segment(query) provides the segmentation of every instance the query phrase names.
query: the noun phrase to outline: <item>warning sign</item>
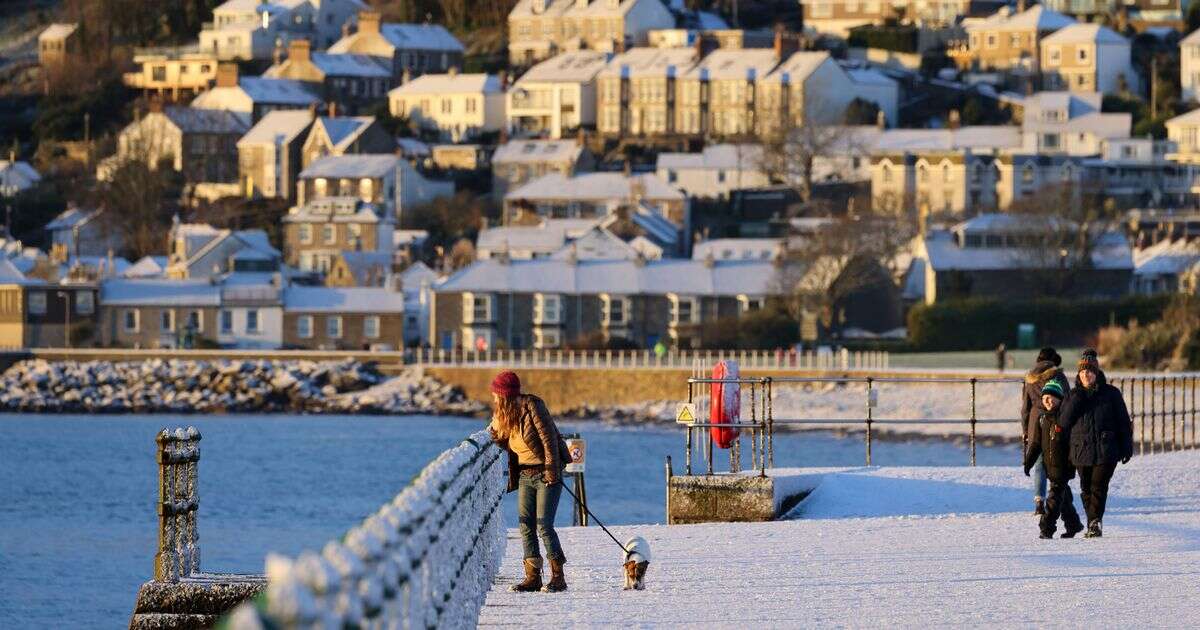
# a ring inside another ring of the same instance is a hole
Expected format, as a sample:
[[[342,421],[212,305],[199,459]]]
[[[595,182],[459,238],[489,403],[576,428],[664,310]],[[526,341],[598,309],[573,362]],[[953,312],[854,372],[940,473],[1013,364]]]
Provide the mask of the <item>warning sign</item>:
[[[694,424],[697,420],[697,412],[695,403],[685,403],[679,405],[676,417],[676,422],[682,424]]]
[[[569,438],[565,440],[570,454],[571,460],[565,467],[565,472],[570,473],[585,473],[586,443],[582,438]]]

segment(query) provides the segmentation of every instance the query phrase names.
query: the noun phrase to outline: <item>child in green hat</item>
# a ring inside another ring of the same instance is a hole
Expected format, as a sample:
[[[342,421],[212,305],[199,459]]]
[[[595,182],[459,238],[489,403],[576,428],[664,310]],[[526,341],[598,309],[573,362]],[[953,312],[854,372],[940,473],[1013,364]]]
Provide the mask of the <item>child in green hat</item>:
[[[1063,538],[1070,538],[1085,528],[1073,504],[1073,496],[1068,484],[1075,472],[1070,462],[1068,451],[1069,445],[1069,434],[1063,431],[1056,422],[1065,392],[1058,381],[1051,379],[1042,387],[1042,409],[1039,415],[1036,430],[1030,432],[1024,463],[1026,477],[1041,454],[1049,485],[1044,513],[1040,517],[1040,538],[1051,539],[1056,529],[1056,522],[1061,516],[1064,526]]]

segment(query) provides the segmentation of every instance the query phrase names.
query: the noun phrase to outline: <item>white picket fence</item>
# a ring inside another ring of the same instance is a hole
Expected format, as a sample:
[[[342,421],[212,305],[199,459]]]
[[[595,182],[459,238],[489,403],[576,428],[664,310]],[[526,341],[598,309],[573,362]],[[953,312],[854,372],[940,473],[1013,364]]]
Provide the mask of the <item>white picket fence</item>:
[[[738,361],[743,370],[887,370],[890,364],[890,354],[885,351],[852,351],[842,348],[837,350],[829,349],[808,350],[801,352],[787,352],[775,350],[721,350],[669,351],[660,356],[649,350],[503,350],[479,351],[414,349],[406,358],[407,362],[423,365],[441,365],[495,367],[530,367],[595,369],[600,368],[691,369],[698,365],[713,365],[720,360],[731,359]]]
[[[329,541],[320,552],[306,551],[294,559],[271,555],[266,560],[267,587],[264,598],[235,608],[226,621],[233,630],[344,628],[472,628],[500,564],[505,545],[505,532],[500,504],[507,485],[506,460],[484,431],[479,431],[428,464],[417,479],[389,503],[350,530],[341,540]]]

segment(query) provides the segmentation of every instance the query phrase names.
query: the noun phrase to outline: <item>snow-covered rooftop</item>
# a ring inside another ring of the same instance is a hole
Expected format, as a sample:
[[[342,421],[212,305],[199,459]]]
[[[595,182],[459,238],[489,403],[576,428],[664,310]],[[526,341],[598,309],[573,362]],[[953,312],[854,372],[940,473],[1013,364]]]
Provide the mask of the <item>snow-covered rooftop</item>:
[[[1171,240],[1167,239],[1145,248],[1135,250],[1133,254],[1136,275],[1143,276],[1179,275],[1196,266],[1200,261],[1200,241],[1195,240],[1189,241],[1185,239]]]
[[[634,7],[640,0],[589,0],[585,2],[581,0],[545,0],[541,9],[535,12],[535,0],[518,0],[509,14],[509,17],[548,17],[552,16],[597,19],[622,17]]]
[[[358,54],[334,54],[317,52],[311,54],[311,60],[314,65],[327,75],[336,76],[346,76],[366,78],[391,78],[391,72],[377,61],[375,57]]]
[[[544,82],[565,82],[584,83],[592,81],[608,61],[609,55],[603,52],[588,50],[578,50],[563,53],[535,65],[522,75],[514,85],[519,88],[523,83]]]
[[[498,147],[494,153],[491,160],[493,164],[529,163],[575,161],[579,158],[583,150],[582,146],[574,140],[550,140],[512,140]]]
[[[395,155],[387,154],[358,154],[354,155],[330,156],[323,157],[313,162],[298,175],[302,179],[308,179],[320,177],[337,178],[384,177],[393,172],[399,167],[400,160]]]
[[[268,113],[239,140],[238,144],[268,144],[274,146],[276,142],[289,143],[307,130],[313,121],[313,114],[307,110],[275,110]]]
[[[1042,40],[1043,44],[1078,44],[1085,43],[1108,44],[1124,44],[1128,45],[1129,41],[1108,27],[1094,23],[1073,23],[1053,33]]]
[[[642,198],[664,200],[681,200],[685,197],[679,190],[652,174],[639,174],[627,176],[622,173],[606,172],[578,174],[569,178],[559,173],[549,173],[531,181],[507,193],[505,199],[565,199],[598,200],[627,199],[632,197],[635,182],[642,184]]]
[[[361,287],[341,288],[298,286],[292,285],[284,291],[283,305],[286,312],[317,313],[360,313],[371,314],[404,312],[404,293],[381,287]]]
[[[746,144],[709,144],[700,153],[658,153],[656,169],[726,170],[739,169],[758,169],[762,161],[762,150],[760,145]]]
[[[240,136],[250,128],[250,115],[247,113],[213,109],[206,109],[178,106],[169,106],[164,108],[162,114],[184,133],[236,134]],[[156,115],[151,113],[146,118]]]
[[[613,57],[597,75],[601,77],[612,77],[665,76],[672,71],[680,77],[697,62],[697,57],[695,48],[652,48],[641,47],[628,50]]]
[[[152,279],[114,279],[101,282],[100,302],[107,305],[125,306],[220,306],[220,288],[207,280]]]
[[[502,92],[499,78],[495,75],[479,74],[445,73],[447,74],[425,74],[391,90],[388,95],[397,96],[427,94],[431,95],[497,93]]]
[[[531,293],[546,292],[574,294],[663,295],[670,293],[701,296],[769,295],[775,292],[776,267],[770,262],[752,261],[716,261],[710,268],[705,262],[687,259],[666,259],[641,262],[625,260],[559,260],[542,258],[531,260],[514,260],[503,262],[494,259],[480,260],[454,274],[436,289],[440,292],[462,292],[466,291]]]

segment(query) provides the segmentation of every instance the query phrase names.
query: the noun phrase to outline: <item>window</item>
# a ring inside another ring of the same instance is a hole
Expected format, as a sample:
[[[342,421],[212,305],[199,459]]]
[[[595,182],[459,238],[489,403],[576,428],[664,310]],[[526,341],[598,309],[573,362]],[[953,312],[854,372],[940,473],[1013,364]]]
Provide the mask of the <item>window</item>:
[[[122,326],[124,331],[129,333],[138,332],[139,328],[139,312],[136,310],[125,310],[122,314]]]
[[[950,164],[942,164],[942,179],[945,184],[951,182],[952,176],[952,172]]]
[[[1089,53],[1088,49],[1084,47],[1081,47],[1076,50],[1077,56],[1077,60],[1082,63],[1086,63],[1089,59]]]
[[[226,334],[231,333],[233,329],[233,313],[229,310],[222,310],[220,316],[220,332]]]
[[[298,227],[298,237],[301,244],[311,244],[313,241],[312,225],[308,224],[300,224]]]
[[[444,114],[451,114],[453,111],[452,103],[452,99],[448,98],[443,98],[441,101],[441,112]]]
[[[629,298],[605,294],[601,296],[602,304],[602,323],[606,326],[622,326],[627,324],[629,319]]]
[[[175,314],[173,310],[165,310],[160,312],[160,331],[173,331],[175,327]]]
[[[187,320],[187,326],[190,330],[199,332],[203,330],[201,311],[193,310],[188,313]]]
[[[246,314],[246,330],[247,334],[256,334],[261,332],[260,327],[260,321],[258,309],[247,309]]]
[[[881,166],[882,176],[882,181],[886,184],[890,184],[893,178],[892,171],[890,165],[885,163]]]
[[[314,181],[314,189],[316,197],[323,197],[327,195],[328,187],[328,182],[326,178],[316,178]]]
[[[928,183],[929,179],[928,169],[926,165],[922,164],[918,166],[918,181],[921,183]]]
[[[561,331],[556,328],[549,328],[545,329],[539,328],[534,330],[534,341],[536,349],[558,348],[561,344]]]
[[[468,324],[475,323],[489,323],[492,319],[492,296],[488,294],[477,294],[469,293],[463,293],[463,321]]]
[[[1055,64],[1059,64],[1061,60],[1061,50],[1059,46],[1054,46],[1049,48],[1049,59],[1051,63]]]
[[[342,320],[341,316],[328,316],[325,321],[326,325],[326,335],[328,338],[337,339],[341,338],[342,334]]]
[[[465,101],[465,109],[467,113],[476,113],[477,109],[477,101],[473,98],[467,98]]]
[[[1015,33],[1010,35],[1010,47],[1015,48],[1020,48],[1022,39],[1020,34]]]
[[[993,34],[986,35],[986,45],[988,49],[993,49],[997,47],[997,36]]]
[[[1043,134],[1043,147],[1047,149],[1058,149],[1061,143],[1059,134],[1050,133],[1048,134]]]
[[[363,326],[364,336],[369,339],[377,339],[380,335],[380,316],[366,316],[363,321]]]
[[[743,315],[750,312],[761,310],[764,305],[764,299],[761,297],[752,297],[744,294],[738,296],[739,314]]]
[[[297,318],[296,323],[296,332],[298,337],[304,339],[308,339],[312,337],[313,333],[313,318],[309,315],[302,315]]]
[[[670,301],[670,313],[672,325],[689,324],[696,323],[699,319],[699,308],[695,297],[680,296],[672,294],[668,296]]]
[[[369,203],[374,200],[374,180],[370,178],[362,178],[359,182],[359,193],[360,199],[364,202]]]
[[[1034,182],[1034,175],[1035,175],[1033,166],[1027,163],[1022,170],[1022,182],[1027,184]]]
[[[326,244],[332,244],[336,243],[336,227],[332,225],[322,225],[322,241]]]
[[[157,65],[152,67],[152,79],[157,82],[166,82],[166,67],[162,65]]]
[[[82,315],[91,314],[95,312],[95,307],[94,294],[89,291],[79,291],[74,293],[75,307],[75,312]]]
[[[558,324],[562,323],[562,300],[560,295],[554,294],[545,294],[539,293],[534,295],[534,324]]]

